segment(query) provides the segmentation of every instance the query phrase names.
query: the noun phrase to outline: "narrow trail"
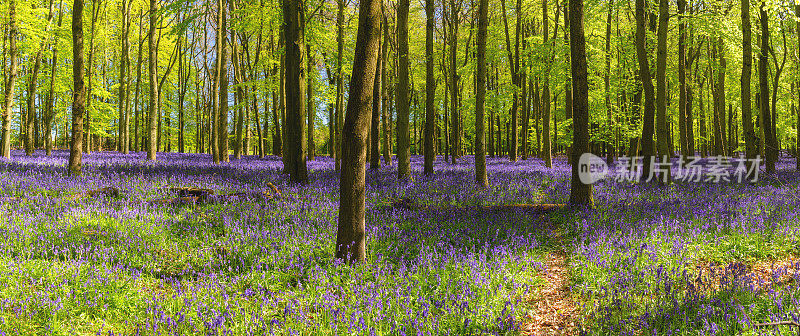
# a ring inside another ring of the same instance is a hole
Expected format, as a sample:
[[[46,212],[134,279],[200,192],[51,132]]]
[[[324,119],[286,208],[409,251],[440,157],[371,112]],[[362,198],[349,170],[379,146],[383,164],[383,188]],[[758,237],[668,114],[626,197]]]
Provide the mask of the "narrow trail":
[[[542,274],[546,282],[541,288],[541,290],[530,297],[528,302],[531,307],[520,329],[522,335],[579,335],[577,321],[579,314],[578,308],[571,295],[570,288],[569,271],[567,265],[567,258],[562,237],[561,230],[553,231],[553,238],[556,243],[553,249],[547,254],[545,263],[546,267]]]

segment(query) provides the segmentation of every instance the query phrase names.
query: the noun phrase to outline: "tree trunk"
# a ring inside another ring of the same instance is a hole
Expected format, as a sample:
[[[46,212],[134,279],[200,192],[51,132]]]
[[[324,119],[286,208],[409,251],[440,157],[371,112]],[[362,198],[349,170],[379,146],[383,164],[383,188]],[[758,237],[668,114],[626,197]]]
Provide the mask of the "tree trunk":
[[[229,104],[228,83],[228,65],[227,57],[228,51],[227,32],[227,17],[225,5],[225,0],[218,0],[218,39],[217,41],[220,45],[217,50],[218,51],[219,79],[219,96],[218,100],[219,108],[217,126],[217,135],[219,158],[220,162],[230,162],[229,148],[228,123],[228,110]]]
[[[766,173],[774,173],[778,154],[778,147],[775,135],[774,125],[772,121],[769,99],[768,74],[768,67],[767,54],[770,47],[769,36],[768,16],[766,10],[764,1],[762,1],[760,6],[761,40],[761,51],[759,55],[759,64],[760,110],[761,117],[764,133],[764,141],[766,161]]]
[[[9,160],[11,156],[10,138],[10,128],[15,85],[18,74],[17,35],[19,30],[16,20],[16,0],[9,0],[8,9],[9,7],[9,33],[8,37],[9,41],[9,51],[10,65],[6,75],[4,100],[3,119],[2,148],[2,156]],[[73,33],[73,43],[77,37],[79,38],[82,46],[82,31],[81,34]],[[82,10],[83,2],[80,0],[75,0],[76,5]],[[77,163],[77,172],[80,173],[80,154]],[[77,28],[82,30],[82,24],[79,16]],[[75,23],[76,19],[73,19],[73,29],[76,28]],[[75,112],[73,108],[73,117]],[[76,85],[76,93],[78,88]],[[80,60],[82,61],[82,55]]]
[[[478,30],[476,39],[477,45],[477,55],[475,111],[475,166],[476,182],[480,187],[484,188],[488,187],[488,182],[485,157],[485,132],[484,128],[486,84],[486,48],[488,25],[488,0],[479,0],[478,11]]]
[[[148,145],[147,158],[152,161],[156,161],[157,142],[157,105],[158,89],[156,81],[158,80],[156,62],[158,57],[155,37],[157,16],[157,0],[150,0],[149,27],[149,38],[148,45],[149,51],[148,64],[149,92],[149,105],[148,128]]]
[[[687,94],[686,71],[686,35],[687,25],[684,21],[686,12],[686,0],[678,0],[677,4],[679,24],[678,27],[679,31],[678,42],[678,69],[679,91],[679,104],[678,108],[679,114],[679,127],[680,147],[681,155],[685,157],[692,155],[689,151],[687,136],[687,128],[693,126],[687,123]]]
[[[339,216],[336,241],[336,258],[353,263],[366,261],[365,228],[365,175],[367,138],[369,130],[372,97],[380,42],[379,37],[380,32],[381,0],[362,0],[359,6],[359,25],[349,93],[348,110],[343,130],[342,169],[340,183],[340,195]]]
[[[307,86],[306,94],[307,116],[307,126],[306,130],[307,148],[307,156],[309,160],[314,160],[316,153],[316,145],[314,137],[314,133],[316,116],[316,105],[313,98],[314,92],[314,80],[312,76],[314,73],[314,62],[312,56],[311,46],[306,44],[307,64],[307,80],[306,78]]]
[[[344,14],[345,0],[337,0],[337,50],[336,73],[336,80],[335,117],[334,124],[335,170],[339,172],[341,163],[341,134],[343,113],[344,85],[344,76],[342,68],[343,64],[344,32]]]
[[[436,86],[434,70],[434,50],[433,45],[435,20],[434,13],[435,7],[434,0],[425,0],[426,24],[426,54],[425,58],[426,72],[426,89],[424,137],[424,175],[432,175],[434,171],[435,152],[434,145],[434,135],[436,124],[435,97]],[[478,108],[476,104],[476,114]]]
[[[409,117],[409,72],[408,49],[408,22],[409,0],[399,0],[397,10],[397,23],[398,63],[399,67],[398,71],[397,92],[396,97],[397,119],[397,148],[398,170],[398,179],[404,179],[409,177],[410,171],[410,150]]]
[[[450,68],[449,72],[450,88],[450,95],[451,133],[450,137],[451,153],[450,158],[454,165],[459,154],[458,147],[459,149],[458,116],[458,84],[457,61],[458,32],[459,26],[459,12],[460,6],[457,5],[455,0],[450,0],[450,33]]]
[[[380,150],[379,146],[380,140],[380,127],[381,105],[381,84],[382,80],[381,71],[382,65],[384,61],[382,57],[382,51],[379,49],[375,72],[375,79],[373,85],[372,108],[370,135],[370,169],[377,170],[380,168]],[[380,39],[381,31],[379,26],[378,38]],[[379,48],[383,46],[379,44]]]
[[[606,21],[605,44],[605,61],[604,84],[604,89],[606,113],[606,122],[607,130],[606,132],[607,156],[606,160],[609,165],[613,163],[615,153],[615,149],[612,141],[615,124],[613,117],[613,112],[611,100],[610,84],[611,64],[611,38],[613,1],[609,1]]]
[[[132,147],[136,151],[141,151],[142,149],[140,142],[139,119],[140,121],[139,100],[141,85],[141,75],[142,69],[141,64],[143,59],[142,54],[143,46],[144,42],[142,37],[142,33],[144,30],[143,22],[144,16],[140,7],[139,16],[139,30],[138,43],[137,62],[136,71],[137,69],[136,85],[134,97],[134,143]]]
[[[667,123],[666,106],[667,83],[666,78],[667,38],[669,11],[669,0],[659,0],[659,23],[657,35],[657,52],[656,71],[657,91],[656,104],[657,110],[658,154],[662,161],[664,157],[670,157],[669,143],[670,143],[669,131]],[[665,176],[654,176],[662,185],[671,182],[671,166],[666,166]]]
[[[654,91],[649,64],[649,57],[647,53],[646,46],[645,0],[636,0],[636,51],[639,68],[639,77],[643,84],[644,98],[643,128],[641,135],[641,142],[642,156],[644,156],[643,169],[641,179],[643,180],[648,177],[650,170],[650,163],[654,154],[654,146],[653,142],[654,130],[655,109],[654,102]],[[575,21],[571,24],[577,24]]]
[[[84,82],[83,45],[83,25],[82,21],[83,7],[83,0],[74,0],[72,18],[72,36],[73,58],[73,92],[72,115],[72,134],[70,148],[70,155],[68,165],[70,175],[76,176],[81,174],[82,162],[82,154],[81,149],[82,145],[83,119],[83,115],[86,107],[85,96],[86,94]],[[14,25],[14,0],[11,0],[10,5],[12,32],[16,29]],[[11,70],[15,70],[13,61]],[[4,131],[4,139],[8,133]],[[14,42],[12,37],[12,47]],[[12,61],[14,54],[12,51]]]
[[[544,79],[541,102],[542,112],[542,132],[543,136],[542,143],[542,158],[546,167],[551,168],[552,166],[552,158],[550,117],[550,109],[551,101],[549,83],[549,71],[545,69]],[[543,36],[544,44],[548,47],[548,37],[549,33],[548,29],[547,8],[547,0],[542,0],[543,12]],[[548,61],[546,66],[549,70],[550,59],[550,55],[546,53],[545,57]]]
[[[308,178],[306,160],[305,118],[306,110],[306,55],[304,39],[305,11],[301,0],[284,0],[283,6],[285,53],[285,73],[286,117],[284,125],[285,131],[284,173],[290,174],[290,181],[294,183],[307,183]]]
[[[55,92],[55,78],[58,60],[58,47],[57,40],[54,40],[53,45],[53,54],[51,62],[50,80],[49,87],[49,92],[47,96],[44,119],[46,156],[51,156],[53,149],[52,124],[55,114],[54,110]],[[63,14],[62,6],[59,6],[59,11],[58,28],[61,29]]]
[[[129,100],[127,94],[128,90],[129,72],[129,55],[130,43],[129,39],[130,21],[130,2],[127,0],[122,0],[122,15],[121,54],[120,62],[119,112],[119,137],[117,149],[124,154],[129,154],[128,133],[129,128],[128,124],[129,118],[128,110]]]
[[[391,126],[392,128],[389,109],[390,101],[387,87],[389,80],[386,69],[388,61],[389,37],[389,32],[387,18],[384,14],[382,18],[383,34],[383,40],[381,46],[381,61],[380,67],[381,75],[381,96],[382,102],[381,106],[383,137],[382,135],[384,164],[388,165],[392,165]]]
[[[573,76],[573,124],[574,132],[572,148],[572,170],[571,181],[570,204],[580,206],[593,207],[592,184],[583,184],[579,177],[579,162],[582,155],[589,152],[589,132],[588,128],[589,118],[588,93],[588,83],[583,16],[583,0],[569,0],[570,12],[571,68]],[[644,0],[637,0],[637,19],[639,12],[639,2]]]

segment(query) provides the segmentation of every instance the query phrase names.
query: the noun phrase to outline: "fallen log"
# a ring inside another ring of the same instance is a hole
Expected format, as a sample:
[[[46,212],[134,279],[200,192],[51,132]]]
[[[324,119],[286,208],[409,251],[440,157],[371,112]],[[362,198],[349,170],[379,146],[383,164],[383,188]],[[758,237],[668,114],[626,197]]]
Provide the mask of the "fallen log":
[[[481,210],[494,212],[511,211],[521,210],[522,211],[534,211],[547,212],[562,209],[567,206],[565,204],[509,204],[505,205],[494,205],[478,206],[477,208]],[[411,198],[405,197],[397,199],[393,199],[389,205],[380,208],[384,210],[398,209],[403,210],[423,210],[446,209],[473,209],[476,207],[468,206],[423,206]]]
[[[115,198],[120,196],[120,191],[115,187],[108,186],[93,190],[89,190],[66,198],[72,200],[76,200],[80,198],[89,198],[97,196],[103,195],[107,197],[113,197]]]
[[[178,197],[152,200],[147,203],[153,205],[173,205],[196,204],[202,204],[223,203],[245,198],[260,198],[266,200],[277,198],[281,195],[280,190],[269,182],[268,185],[272,191],[252,192],[244,192],[216,195],[213,190],[197,188],[172,188],[170,189],[178,193]]]

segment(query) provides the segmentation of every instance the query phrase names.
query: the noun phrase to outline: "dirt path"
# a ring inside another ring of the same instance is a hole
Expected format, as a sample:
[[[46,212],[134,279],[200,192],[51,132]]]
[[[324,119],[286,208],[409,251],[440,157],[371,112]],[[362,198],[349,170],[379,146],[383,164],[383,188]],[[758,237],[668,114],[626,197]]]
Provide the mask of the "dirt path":
[[[545,279],[545,283],[538,292],[531,297],[529,302],[531,309],[528,313],[520,329],[522,335],[578,335],[577,321],[578,317],[578,307],[572,299],[569,286],[569,272],[567,266],[567,257],[559,234],[552,238],[559,243],[546,257],[546,267],[542,275]]]

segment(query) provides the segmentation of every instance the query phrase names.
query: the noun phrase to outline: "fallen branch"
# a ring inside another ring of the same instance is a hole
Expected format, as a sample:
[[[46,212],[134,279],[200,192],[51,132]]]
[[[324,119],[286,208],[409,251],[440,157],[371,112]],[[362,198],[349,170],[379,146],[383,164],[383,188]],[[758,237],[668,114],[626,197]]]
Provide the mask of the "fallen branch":
[[[99,189],[91,190],[68,197],[67,199],[72,200],[76,200],[80,198],[89,198],[97,196],[104,195],[107,197],[113,197],[115,198],[120,196],[120,191],[115,187],[107,186]]]
[[[796,327],[799,329],[798,330],[797,334],[800,335],[800,323],[799,323],[795,321],[791,321],[787,320],[787,321],[772,322],[762,323],[758,323],[754,324],[754,328],[758,328],[775,326],[779,326],[783,325]]]

